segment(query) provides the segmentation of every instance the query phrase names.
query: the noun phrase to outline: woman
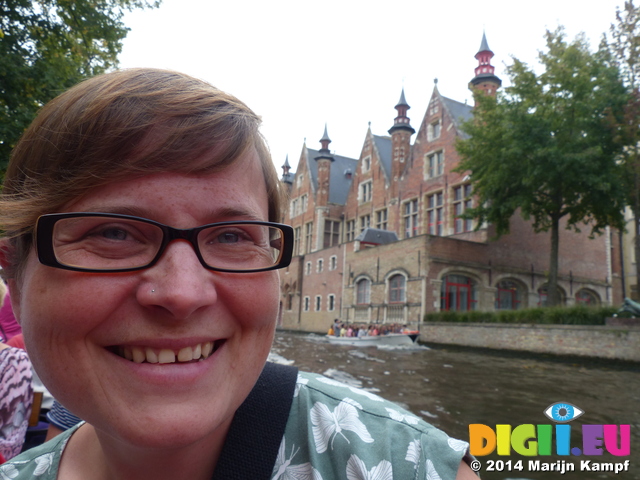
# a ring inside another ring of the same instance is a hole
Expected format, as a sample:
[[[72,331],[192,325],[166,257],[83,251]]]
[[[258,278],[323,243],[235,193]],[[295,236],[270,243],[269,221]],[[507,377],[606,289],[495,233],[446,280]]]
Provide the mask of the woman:
[[[269,409],[258,415],[245,414],[256,392],[271,388],[263,370],[272,343],[279,307],[279,279],[277,271],[291,261],[292,228],[279,224],[281,201],[278,178],[259,130],[259,119],[245,104],[201,81],[178,73],[149,69],[137,69],[104,75],[85,81],[47,104],[14,150],[2,193],[0,229],[6,233],[0,260],[12,290],[15,315],[21,323],[33,364],[54,397],[86,422],[0,468],[0,473],[15,478],[170,478],[198,479],[231,478],[219,471],[226,465],[232,473],[262,449],[261,425],[270,418]],[[344,388],[301,374],[294,399],[288,394],[285,423],[272,459],[251,459],[257,463],[268,463],[268,478],[283,478],[294,467],[309,473],[309,478],[334,478],[332,472],[364,467],[357,462],[353,424],[362,450],[371,450],[370,434],[354,420],[342,432],[325,428],[328,413],[313,399],[327,390]],[[449,448],[447,436],[425,424],[424,428],[440,439],[432,451],[418,455],[414,469],[426,470],[427,460],[447,478],[474,475],[463,462],[464,448]],[[346,419],[364,418],[366,412],[345,401]],[[430,444],[421,429],[414,447]],[[248,418],[256,429],[241,427],[238,418]],[[277,410],[283,403],[273,400],[268,407]]]

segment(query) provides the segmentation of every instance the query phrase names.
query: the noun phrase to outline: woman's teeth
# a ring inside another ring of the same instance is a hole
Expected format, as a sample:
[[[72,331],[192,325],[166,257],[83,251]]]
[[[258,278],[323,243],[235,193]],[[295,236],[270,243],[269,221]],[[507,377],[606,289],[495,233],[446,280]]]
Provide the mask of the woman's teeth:
[[[180,362],[180,363],[206,359],[218,349],[219,342],[205,342],[191,347],[186,347],[176,351],[168,349],[154,349],[147,347],[120,347],[119,352],[120,356],[137,363],[155,363],[164,364]]]

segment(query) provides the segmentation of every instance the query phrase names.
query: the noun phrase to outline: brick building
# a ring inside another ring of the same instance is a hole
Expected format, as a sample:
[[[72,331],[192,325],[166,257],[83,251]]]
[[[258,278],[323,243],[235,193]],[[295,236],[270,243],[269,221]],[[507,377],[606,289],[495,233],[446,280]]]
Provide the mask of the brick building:
[[[320,332],[326,331],[335,317],[348,322],[413,323],[421,321],[427,312],[445,310],[484,310],[524,308],[544,304],[546,297],[546,275],[550,253],[549,234],[534,234],[530,223],[515,215],[511,221],[511,233],[496,240],[491,224],[477,229],[473,221],[458,218],[474,201],[468,174],[453,172],[459,161],[454,142],[462,135],[460,123],[472,117],[472,107],[440,95],[436,81],[427,109],[417,132],[411,125],[404,90],[396,107],[397,114],[386,136],[375,135],[367,129],[360,157],[353,159],[333,154],[329,148],[330,140],[326,126],[317,151],[303,145],[296,173],[292,172],[287,158],[282,179],[289,191],[290,207],[285,219],[295,230],[294,258],[289,268],[281,272],[283,327]],[[617,242],[612,242],[609,234],[590,240],[587,234],[561,230],[559,286],[564,303],[606,304],[621,301],[612,292],[619,290]],[[483,34],[480,50],[475,57],[479,63],[469,87],[482,89],[486,94],[494,94],[501,84],[491,64],[492,53]]]

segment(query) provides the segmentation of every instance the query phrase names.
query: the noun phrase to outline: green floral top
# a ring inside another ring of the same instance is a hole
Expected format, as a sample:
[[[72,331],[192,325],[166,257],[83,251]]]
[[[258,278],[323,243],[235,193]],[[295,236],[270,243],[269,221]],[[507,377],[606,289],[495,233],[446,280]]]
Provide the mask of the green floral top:
[[[292,406],[272,476],[272,480],[371,480],[408,480],[412,479],[454,480],[462,458],[469,461],[467,442],[454,439],[407,411],[367,391],[351,387],[319,375],[300,372],[298,377]],[[59,462],[66,443],[77,426],[45,444],[30,450],[0,466],[0,480],[21,480],[25,479],[54,480],[57,474]]]

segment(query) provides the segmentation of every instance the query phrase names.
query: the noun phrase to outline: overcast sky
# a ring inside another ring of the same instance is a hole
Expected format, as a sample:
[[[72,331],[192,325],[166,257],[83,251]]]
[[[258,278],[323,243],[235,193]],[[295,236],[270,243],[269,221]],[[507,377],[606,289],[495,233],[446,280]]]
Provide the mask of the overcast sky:
[[[178,70],[203,79],[240,98],[263,118],[263,129],[279,172],[286,156],[295,170],[305,138],[309,148],[318,149],[326,122],[331,140],[330,148],[336,154],[358,158],[370,121],[373,134],[386,135],[396,114],[394,108],[404,87],[412,125],[418,130],[437,77],[439,93],[454,100],[472,102],[467,86],[474,73],[483,30],[495,55],[492,61],[498,75],[506,84],[505,66],[511,63],[512,56],[534,65],[539,51],[545,49],[544,30],[564,26],[570,40],[583,31],[595,50],[602,35],[615,20],[616,7],[623,7],[623,0],[541,0],[534,2],[518,0],[469,1],[404,0],[397,2],[370,0],[237,0],[233,1],[199,0],[164,0],[159,9],[133,12],[125,17],[129,31],[120,59],[122,68],[147,66]]]

